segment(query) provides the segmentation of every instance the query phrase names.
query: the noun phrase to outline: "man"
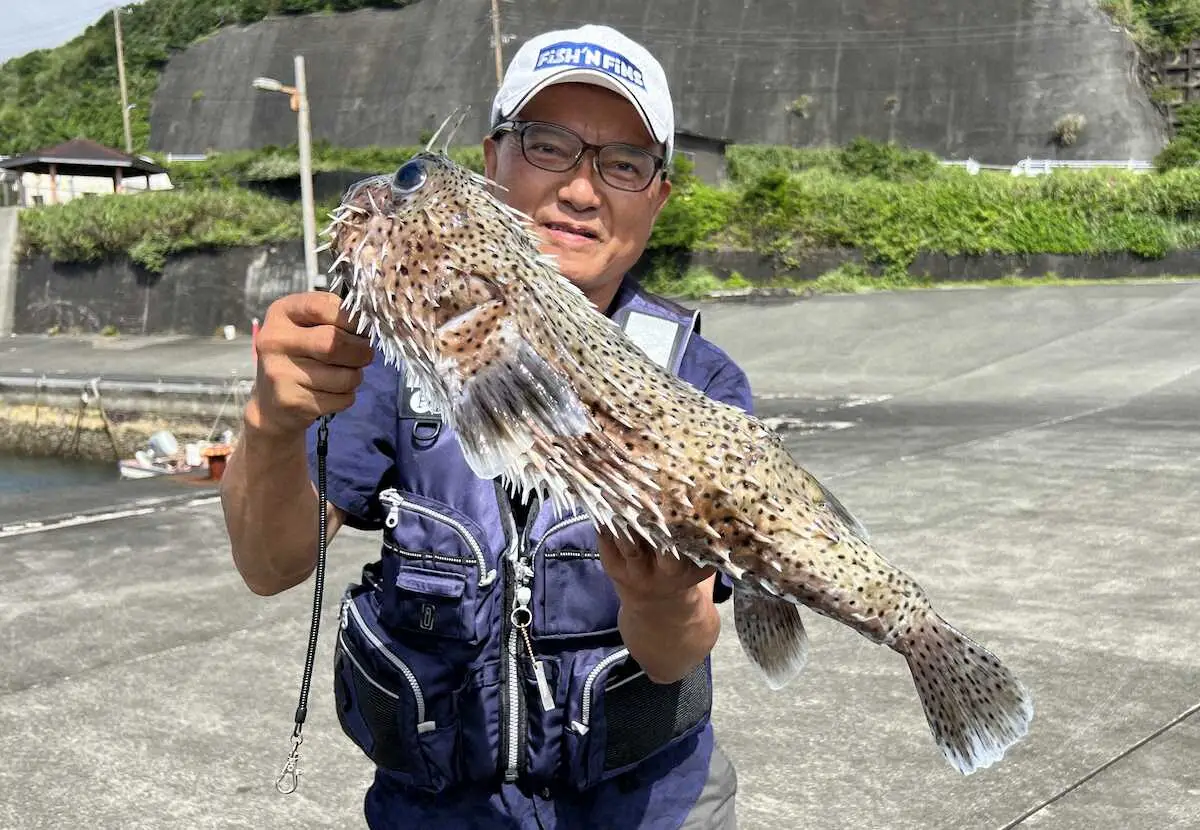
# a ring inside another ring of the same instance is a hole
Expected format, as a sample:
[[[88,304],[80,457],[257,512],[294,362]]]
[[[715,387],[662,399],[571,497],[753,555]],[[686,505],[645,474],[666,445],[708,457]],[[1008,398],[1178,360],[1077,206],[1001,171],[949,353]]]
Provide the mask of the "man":
[[[314,569],[318,501],[312,482],[314,420],[329,412],[328,525],[330,536],[342,525],[383,532],[382,553],[344,597],[335,663],[335,696],[342,728],[378,766],[364,809],[371,828],[733,828],[734,770],[712,740],[710,653],[721,627],[716,606],[730,591],[714,572],[600,535],[583,514],[559,516],[539,503],[514,503],[499,485],[473,477],[448,429],[416,401],[398,373],[374,354],[330,293],[287,296],[272,304],[260,333],[258,376],[238,446],[223,477],[222,498],[236,566],[251,591],[268,596],[302,583]],[[666,176],[673,146],[673,108],[663,68],[644,48],[608,27],[586,26],[532,38],[515,55],[492,107],[492,129],[483,144],[487,176],[502,186],[501,198],[533,218],[546,252],[599,309],[634,331],[669,332],[667,340],[644,340],[667,367],[714,398],[750,409],[747,377],[725,354],[693,332],[695,317],[682,308],[641,292],[628,277],[672,188]]]

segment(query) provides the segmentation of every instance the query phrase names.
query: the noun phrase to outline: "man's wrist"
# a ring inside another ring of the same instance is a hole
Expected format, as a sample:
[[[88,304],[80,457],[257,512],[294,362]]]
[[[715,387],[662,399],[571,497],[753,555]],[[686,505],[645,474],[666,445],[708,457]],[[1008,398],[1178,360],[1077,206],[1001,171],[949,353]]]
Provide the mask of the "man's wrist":
[[[243,415],[243,436],[257,445],[266,445],[271,448],[288,446],[304,442],[307,429],[278,425],[269,418],[265,418],[258,398],[252,395],[245,408]]]
[[[706,581],[678,591],[662,595],[647,595],[624,589],[618,585],[616,589],[623,614],[636,616],[641,619],[659,622],[686,622],[693,619],[704,611],[709,598],[705,589]]]

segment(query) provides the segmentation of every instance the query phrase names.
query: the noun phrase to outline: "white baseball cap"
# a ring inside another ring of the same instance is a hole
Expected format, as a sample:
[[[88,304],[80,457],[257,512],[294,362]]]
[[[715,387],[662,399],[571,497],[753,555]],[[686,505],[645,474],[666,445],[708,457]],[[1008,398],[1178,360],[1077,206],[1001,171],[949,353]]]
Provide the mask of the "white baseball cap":
[[[658,61],[642,46],[611,27],[589,24],[574,29],[550,31],[536,36],[523,44],[511,60],[492,105],[491,127],[514,116],[540,91],[553,84],[571,82],[594,84],[620,94],[633,103],[652,137],[664,145],[667,164],[671,159],[673,150],[674,122],[673,104],[664,70]]]

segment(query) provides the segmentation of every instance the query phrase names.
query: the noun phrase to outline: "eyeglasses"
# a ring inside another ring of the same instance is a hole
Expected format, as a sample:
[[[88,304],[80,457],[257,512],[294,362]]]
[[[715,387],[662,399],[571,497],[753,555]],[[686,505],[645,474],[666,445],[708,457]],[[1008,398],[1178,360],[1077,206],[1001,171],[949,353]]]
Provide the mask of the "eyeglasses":
[[[585,142],[579,135],[563,127],[543,122],[531,121],[526,122],[510,121],[498,125],[492,134],[494,138],[504,133],[514,133],[518,135],[523,156],[533,166],[551,172],[565,172],[577,166],[585,151],[594,149],[593,166],[603,181],[616,189],[633,192],[645,190],[663,166],[665,159],[639,147],[622,143],[596,145]]]

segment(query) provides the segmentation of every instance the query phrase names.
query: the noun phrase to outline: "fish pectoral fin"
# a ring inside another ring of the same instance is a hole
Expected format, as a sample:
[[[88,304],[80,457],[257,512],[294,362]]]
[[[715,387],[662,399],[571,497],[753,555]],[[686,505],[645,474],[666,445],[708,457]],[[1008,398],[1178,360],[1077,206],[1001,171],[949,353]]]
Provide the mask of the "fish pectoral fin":
[[[771,690],[780,690],[801,672],[808,660],[808,638],[797,606],[788,600],[759,593],[749,588],[741,582],[735,582],[733,590],[733,602],[735,629],[741,646],[748,659],[762,671]]]
[[[558,372],[519,334],[500,301],[485,303],[455,318],[438,329],[440,352],[445,356],[438,369],[452,378],[451,419],[466,458],[475,474],[487,479],[522,467],[521,456],[532,447],[536,435],[565,437],[582,435],[591,428],[591,418],[568,379]]]
[[[849,531],[863,541],[870,541],[869,533],[861,521],[842,504],[827,487],[814,477],[810,477],[824,499],[826,505],[835,517],[844,524]]]

